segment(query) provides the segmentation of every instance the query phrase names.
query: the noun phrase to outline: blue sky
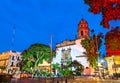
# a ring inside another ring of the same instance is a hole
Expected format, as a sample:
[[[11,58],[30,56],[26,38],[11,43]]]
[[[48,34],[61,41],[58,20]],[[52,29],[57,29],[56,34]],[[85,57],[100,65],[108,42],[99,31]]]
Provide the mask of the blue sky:
[[[77,35],[78,24],[82,17],[88,22],[89,26],[90,29],[94,29],[96,34],[100,33],[98,32],[102,32],[105,34],[108,30],[109,29],[105,29],[101,26],[100,25],[100,21],[102,20],[102,16],[101,13],[97,15],[93,15],[92,13],[88,12],[88,5],[84,4],[84,1],[82,0],[0,0],[0,11],[1,9],[0,18],[0,30],[1,28],[0,36],[0,52],[3,52],[11,50],[19,51],[21,52],[26,49],[32,44],[37,43],[47,44],[47,46],[50,42],[50,34],[54,35],[53,36],[53,49],[57,43],[60,43],[65,40],[68,39],[70,40],[75,39],[75,35]],[[12,38],[13,28],[14,24],[16,28],[14,40],[14,45],[12,48]],[[112,21],[110,22],[111,26],[120,26],[120,21]],[[102,50],[105,50],[103,47]]]

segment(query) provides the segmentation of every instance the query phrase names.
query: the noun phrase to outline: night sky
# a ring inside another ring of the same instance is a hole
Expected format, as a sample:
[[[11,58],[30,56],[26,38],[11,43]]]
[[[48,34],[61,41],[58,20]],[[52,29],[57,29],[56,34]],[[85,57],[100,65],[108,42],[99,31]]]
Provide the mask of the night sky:
[[[106,29],[105,29],[101,26],[100,25],[100,21],[102,20],[102,16],[101,13],[97,15],[91,14],[93,13],[88,12],[88,5],[84,4],[84,1],[82,0],[0,0],[0,52],[7,52],[5,51],[13,50],[21,52],[26,49],[32,44],[36,43],[40,43],[49,45],[50,43],[50,34],[54,35],[53,36],[53,47],[55,50],[55,45],[58,43],[60,43],[65,40],[74,40],[77,34],[78,25],[79,21],[83,18],[88,22],[90,30],[93,29],[94,29],[96,34],[100,33],[98,32],[103,32],[104,34],[108,31],[110,30]],[[114,26],[120,26],[120,21],[110,21],[111,27]],[[16,27],[15,31],[14,40],[14,45],[12,45],[13,29],[14,25]],[[105,53],[105,50],[103,45],[101,50]]]

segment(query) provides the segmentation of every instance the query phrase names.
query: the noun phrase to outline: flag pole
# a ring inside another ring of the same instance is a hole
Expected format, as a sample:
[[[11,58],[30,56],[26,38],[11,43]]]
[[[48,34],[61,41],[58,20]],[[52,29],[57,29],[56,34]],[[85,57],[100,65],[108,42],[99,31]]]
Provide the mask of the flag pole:
[[[16,29],[16,28],[15,24],[13,27],[12,38],[11,46],[11,50],[13,50],[14,46],[14,42]]]

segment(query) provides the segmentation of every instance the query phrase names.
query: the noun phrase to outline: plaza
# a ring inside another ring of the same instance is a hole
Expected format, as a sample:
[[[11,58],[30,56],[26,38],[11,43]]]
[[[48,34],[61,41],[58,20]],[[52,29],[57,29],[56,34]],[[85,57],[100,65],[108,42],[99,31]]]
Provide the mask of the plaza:
[[[100,79],[96,77],[97,78],[93,77],[79,76],[80,77],[69,78],[65,77],[55,78],[31,78],[17,79],[13,79],[12,78],[11,83],[24,83],[28,82],[29,83],[34,83],[32,82],[37,83],[120,83],[120,80],[106,79]]]
[[[120,83],[120,0],[0,0],[0,6],[1,10],[0,17],[0,27],[1,31],[0,36],[0,83]]]

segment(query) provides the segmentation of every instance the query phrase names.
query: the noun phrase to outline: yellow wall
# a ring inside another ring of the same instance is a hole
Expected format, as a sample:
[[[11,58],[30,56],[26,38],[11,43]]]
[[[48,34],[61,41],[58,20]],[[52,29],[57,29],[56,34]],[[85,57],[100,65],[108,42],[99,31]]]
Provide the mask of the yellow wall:
[[[113,69],[112,67],[114,63],[116,64],[120,64],[120,56],[111,56],[109,57],[105,57],[105,60],[107,60],[108,68],[109,74],[112,75],[114,74],[112,73],[117,73],[115,72],[120,73],[120,68],[116,68],[116,71],[114,67]]]
[[[10,52],[5,52],[1,54],[0,55],[0,67],[3,66],[8,66],[10,56]]]
[[[41,71],[42,70],[50,71],[50,63],[49,63],[46,61],[44,59],[42,64],[39,63],[38,65],[38,69]]]

